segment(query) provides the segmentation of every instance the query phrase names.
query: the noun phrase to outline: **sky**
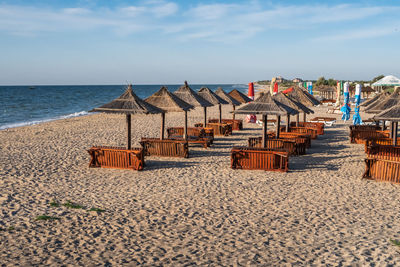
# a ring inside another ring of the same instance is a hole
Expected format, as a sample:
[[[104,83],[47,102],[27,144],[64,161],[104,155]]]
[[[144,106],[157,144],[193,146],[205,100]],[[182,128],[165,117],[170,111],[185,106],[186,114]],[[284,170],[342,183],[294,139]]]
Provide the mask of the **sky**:
[[[400,76],[400,16],[400,1],[263,1],[259,0],[237,1],[193,1],[143,0],[139,1],[113,0],[104,1],[86,0],[57,1],[51,0],[16,0],[6,1],[0,0],[0,85],[22,85],[123,84],[181,84],[185,80],[193,84],[220,83],[247,83],[251,81],[264,80],[279,76],[289,79],[298,77],[307,80],[321,77],[345,80],[369,80],[381,74]]]

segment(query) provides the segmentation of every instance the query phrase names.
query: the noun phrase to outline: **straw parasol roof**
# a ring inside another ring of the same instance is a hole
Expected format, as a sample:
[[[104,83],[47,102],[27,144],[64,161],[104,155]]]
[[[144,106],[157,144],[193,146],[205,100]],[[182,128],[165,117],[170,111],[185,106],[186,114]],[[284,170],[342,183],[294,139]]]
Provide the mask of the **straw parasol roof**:
[[[253,114],[274,115],[286,115],[287,113],[294,114],[298,113],[292,108],[282,104],[276,100],[272,99],[270,92],[263,94],[253,102],[248,103],[242,107],[233,112],[239,114]]]
[[[291,112],[289,113],[288,111],[288,115],[295,115],[299,113],[298,106],[293,103],[289,98],[282,93],[280,93],[273,95],[272,98],[273,99],[277,101],[281,104],[287,107],[291,108]]]
[[[131,114],[156,114],[160,113],[163,117],[166,111],[150,104],[142,100],[134,93],[132,89],[132,85],[128,85],[127,90],[118,98],[106,104],[92,110],[90,112],[120,113],[121,113],[126,115],[127,149],[131,149]]]
[[[198,92],[199,95],[214,105],[223,104],[229,104],[229,103],[213,92],[208,88],[206,87],[202,87]]]
[[[335,92],[337,91],[336,87],[329,86],[325,85],[321,85],[323,86],[319,86],[314,89],[314,91],[323,92]]]
[[[306,113],[307,114],[314,113],[314,111],[308,108],[299,102],[294,99],[289,97],[286,95],[282,93],[275,94],[272,98],[283,104],[292,108],[298,111],[297,113],[302,112]]]
[[[238,101],[225,92],[220,86],[215,93],[216,95],[220,97],[224,100],[230,104],[235,105],[233,106],[238,106],[242,103]]]
[[[381,101],[377,100],[377,101],[366,108],[365,111],[369,113],[378,113],[382,111],[390,108],[400,103],[400,88],[397,88],[392,94],[388,96],[383,100]]]
[[[312,95],[307,92],[296,86],[294,86],[292,91],[288,93],[288,96],[295,99],[297,101],[308,107],[309,107],[321,104],[320,103],[320,101],[319,101],[312,96]]]
[[[376,120],[381,120],[399,122],[400,120],[400,104],[398,104],[394,106],[381,112],[373,117]]]
[[[375,103],[377,100],[382,99],[388,96],[390,94],[387,92],[383,92],[378,94],[377,95],[370,99],[360,104],[360,106],[362,106],[367,107],[373,103]]]
[[[183,100],[187,103],[193,106],[209,107],[213,106],[213,104],[206,100],[194,91],[189,87],[187,81],[184,82],[186,83],[173,93],[174,95]]]
[[[189,104],[181,99],[170,92],[168,90],[164,85],[161,89],[146,99],[145,100],[146,102],[151,104],[166,111],[167,112],[176,112],[187,111],[194,108],[191,104]]]
[[[125,92],[121,96],[110,102],[88,112],[100,112],[111,113],[132,114],[157,114],[165,112],[165,111],[144,101],[137,96],[133,91],[131,85],[129,85]]]
[[[228,94],[235,99],[241,103],[247,103],[252,101],[252,99],[251,99],[247,96],[236,89],[235,89],[228,93]]]

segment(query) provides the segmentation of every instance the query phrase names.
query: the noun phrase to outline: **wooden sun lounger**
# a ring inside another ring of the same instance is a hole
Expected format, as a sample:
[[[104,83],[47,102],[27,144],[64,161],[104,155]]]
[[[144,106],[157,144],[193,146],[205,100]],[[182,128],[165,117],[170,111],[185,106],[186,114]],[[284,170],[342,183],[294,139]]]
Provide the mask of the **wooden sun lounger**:
[[[393,144],[393,139],[391,138],[381,138],[377,139],[366,139],[365,142],[365,153],[367,153],[369,147],[377,145],[384,146],[392,146]],[[400,144],[400,138],[398,138],[397,141],[398,144]]]
[[[93,168],[94,167],[123,169],[142,170],[145,165],[144,158],[144,153],[142,148],[133,148],[129,150],[125,148],[119,147],[96,146],[89,149],[88,152],[91,156],[89,167]]]
[[[324,126],[325,124],[321,122],[299,122],[298,126],[299,125],[301,127],[305,127],[309,128],[314,129],[317,131],[317,135],[323,135],[324,133]],[[291,122],[290,126],[293,127],[297,126],[296,125],[296,122]]]
[[[267,139],[266,144],[266,148],[275,150],[276,149],[280,151],[285,151],[290,155],[301,155],[305,154],[305,150],[306,148],[305,143],[298,143],[294,140],[284,139],[276,139],[270,138],[272,139]],[[262,137],[250,137],[248,140],[248,145],[249,147],[253,147],[262,148]]]
[[[213,143],[214,139],[213,132],[213,130],[209,128],[208,129],[200,127],[188,127],[188,140],[192,142],[192,143],[196,143],[195,141],[199,141],[197,143],[206,144],[209,146]],[[168,139],[174,139],[178,140],[183,138],[184,128],[182,127],[171,127],[167,129],[167,133]]]
[[[230,119],[222,119],[222,123],[228,123],[232,124],[232,130],[238,131],[236,130],[242,130],[243,128],[243,120],[239,119],[234,119],[236,120]],[[208,122],[211,123],[217,123],[220,121],[217,119],[209,119]]]
[[[269,149],[260,148],[240,147],[233,147],[231,151],[231,168],[236,169],[246,169],[253,170],[257,169],[261,170],[272,171],[287,172],[288,170],[289,157],[287,152],[277,151],[272,151]]]
[[[188,136],[186,142],[187,140],[188,144],[198,144],[202,145],[206,149],[211,146],[212,143],[210,139],[208,138],[203,138],[195,136]],[[168,137],[168,140],[174,140],[185,141],[182,136],[177,135],[173,135],[173,136]]]
[[[289,127],[289,132],[296,133],[305,134],[310,136],[312,140],[313,139],[316,139],[318,135],[317,136],[317,131],[315,128],[303,127]],[[286,128],[285,126],[281,126],[281,132],[286,132]]]
[[[306,148],[310,148],[311,146],[311,138],[309,135],[297,133],[289,132],[281,132],[279,136],[280,139],[282,139],[294,140],[298,143],[304,143]],[[275,132],[271,131],[272,132],[268,132],[268,136],[272,138],[275,138],[276,134]]]
[[[349,125],[349,127],[350,131],[355,130],[382,130],[382,127],[381,126],[373,125]]]
[[[394,183],[400,183],[400,146],[385,146],[375,145],[368,147],[367,152],[367,156],[365,160],[366,168],[363,178],[373,179],[380,181],[386,181]]]
[[[367,139],[373,139],[388,138],[390,134],[389,131],[371,130],[357,129],[355,129],[350,131],[350,136],[349,134],[350,139],[350,143],[363,144],[364,144]]]
[[[232,134],[232,124],[228,123],[208,123],[206,128],[212,128],[215,136],[228,136]],[[195,124],[195,127],[203,127],[203,125],[202,123],[199,123]]]
[[[140,143],[143,148],[145,156],[150,156],[173,157],[179,157],[188,158],[189,156],[188,142],[184,140],[176,140],[166,139],[162,140],[155,138],[142,138]]]

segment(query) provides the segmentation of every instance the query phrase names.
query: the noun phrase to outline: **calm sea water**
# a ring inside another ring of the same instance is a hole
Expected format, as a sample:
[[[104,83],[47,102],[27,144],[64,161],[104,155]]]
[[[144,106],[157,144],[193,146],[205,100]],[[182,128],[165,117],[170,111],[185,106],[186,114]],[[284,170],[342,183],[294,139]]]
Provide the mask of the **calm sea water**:
[[[116,98],[122,94],[126,88],[126,85],[91,85],[89,86],[35,86],[32,88],[29,86],[0,86],[0,130],[8,128],[30,125],[48,121],[79,116],[88,115],[87,111],[106,103]],[[190,85],[191,88],[196,91],[205,86],[214,91],[221,86],[226,92],[236,89],[247,94],[247,85],[241,84],[207,84],[209,85]],[[135,93],[143,99],[151,95],[160,89],[161,85],[137,85],[133,87]],[[182,85],[167,85],[168,89],[172,92],[179,88]]]

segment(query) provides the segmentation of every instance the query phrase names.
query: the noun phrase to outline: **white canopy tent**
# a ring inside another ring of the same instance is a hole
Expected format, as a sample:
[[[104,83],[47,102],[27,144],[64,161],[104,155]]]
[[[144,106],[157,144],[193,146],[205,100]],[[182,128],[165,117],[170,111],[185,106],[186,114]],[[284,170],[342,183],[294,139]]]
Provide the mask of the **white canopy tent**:
[[[371,86],[376,87],[380,87],[381,90],[382,86],[400,86],[400,79],[392,75],[388,75],[386,76],[372,84]]]

